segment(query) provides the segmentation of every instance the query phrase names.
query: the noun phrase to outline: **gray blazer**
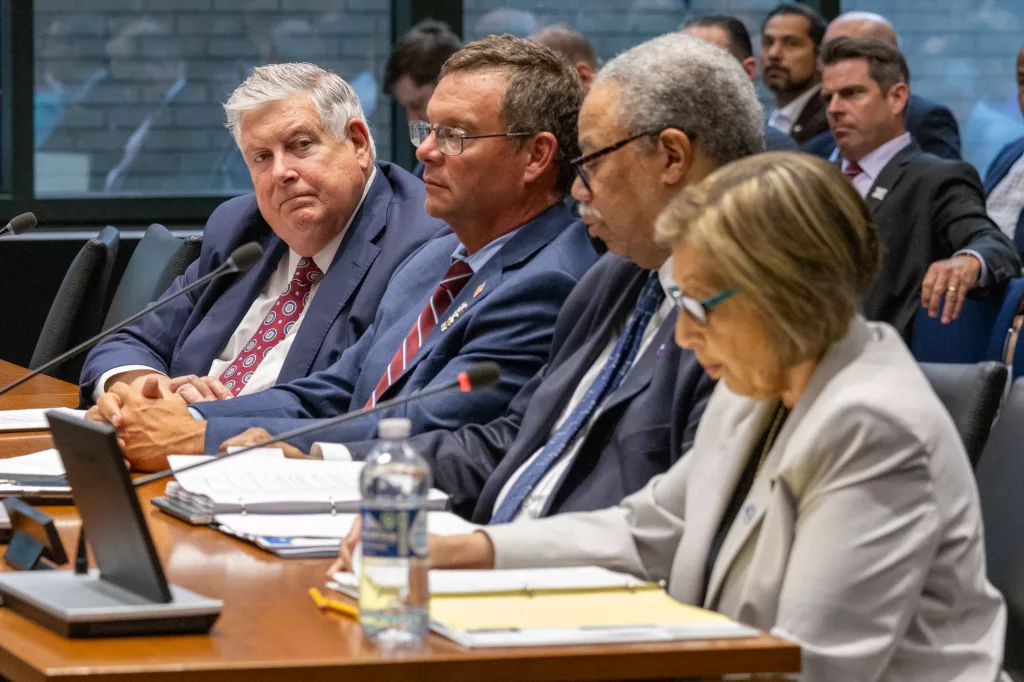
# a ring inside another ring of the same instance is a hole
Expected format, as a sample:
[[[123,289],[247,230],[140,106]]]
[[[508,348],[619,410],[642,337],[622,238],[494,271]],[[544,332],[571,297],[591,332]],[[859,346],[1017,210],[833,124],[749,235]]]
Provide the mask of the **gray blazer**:
[[[831,347],[776,439],[718,555],[702,605],[801,644],[803,655],[803,679],[826,682],[994,680],[1000,675],[1006,615],[1002,597],[987,580],[978,496],[968,460],[956,429],[897,333],[889,325],[867,323],[858,315],[846,337]],[[707,407],[689,455],[614,508],[488,528],[499,568],[596,564],[666,583],[669,594],[685,603],[700,603],[706,558],[718,525],[743,467],[778,403],[737,396],[720,381]]]

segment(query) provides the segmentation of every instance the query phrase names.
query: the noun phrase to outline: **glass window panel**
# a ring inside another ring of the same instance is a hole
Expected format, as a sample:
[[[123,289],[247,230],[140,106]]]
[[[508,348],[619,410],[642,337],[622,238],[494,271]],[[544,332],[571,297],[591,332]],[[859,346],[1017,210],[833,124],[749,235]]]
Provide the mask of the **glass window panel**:
[[[248,171],[225,124],[221,104],[257,64],[306,60],[338,73],[355,88],[369,117],[380,158],[390,158],[391,109],[379,93],[378,78],[391,45],[391,2],[337,0],[77,0],[70,12],[67,0],[35,0],[35,89],[34,100],[36,191],[38,197],[76,196],[237,194],[252,190]]]
[[[1024,134],[1024,124],[1018,104],[1015,60],[1024,38],[1024,0],[929,0],[925,2],[895,3],[890,0],[842,0],[842,11],[860,10],[880,13],[891,20],[900,36],[902,49],[907,59],[911,74],[911,92],[951,108],[959,123],[963,156],[983,175],[992,159],[1002,146]]]
[[[464,0],[464,24],[467,40],[475,40],[490,34],[510,33],[524,38],[544,27],[555,24],[567,24],[584,35],[594,48],[602,62],[629,48],[649,39],[680,28],[691,19],[714,14],[730,14],[742,20],[749,31],[756,56],[760,51],[760,24],[767,12],[779,4],[777,0]],[[771,92],[758,79],[755,83],[759,97],[766,112],[775,106]]]

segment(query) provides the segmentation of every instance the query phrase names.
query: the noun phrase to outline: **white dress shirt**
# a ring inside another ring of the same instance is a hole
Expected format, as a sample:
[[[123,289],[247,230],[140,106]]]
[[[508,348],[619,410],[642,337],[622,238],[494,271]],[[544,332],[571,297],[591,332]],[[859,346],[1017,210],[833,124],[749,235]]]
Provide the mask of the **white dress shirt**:
[[[491,258],[499,252],[506,242],[514,236],[514,230],[492,241],[472,254],[467,256],[465,246],[460,243],[452,255],[452,260],[464,259],[474,273],[478,272]],[[320,459],[340,461],[351,461],[351,454],[346,445],[340,443],[322,442],[315,442],[311,449],[311,455]]]
[[[791,134],[792,129],[810,100],[821,92],[821,84],[818,83],[801,94],[785,106],[775,109],[768,118],[768,125],[788,135]]]
[[[207,374],[217,378],[234,360],[259,327],[291,280],[302,257],[290,248],[284,255],[223,349],[212,362]],[[249,382],[244,386],[238,395],[247,395],[274,386],[284,364],[291,345],[301,326],[305,313],[315,297],[323,278],[319,278],[311,287],[309,302],[300,314],[291,331],[260,363]],[[348,229],[361,207],[376,176],[376,167],[374,166],[359,202],[342,231],[313,256],[313,260],[323,273],[327,272]],[[108,380],[115,375],[129,371],[144,369],[164,373],[144,365],[126,365],[111,369],[101,375],[94,388],[94,400],[98,401]]]
[[[857,162],[861,169],[860,173],[850,180],[862,198],[868,199],[868,193],[875,184],[881,172],[899,152],[911,144],[912,140],[911,133],[907,132],[881,145],[865,155]],[[983,286],[987,281],[988,273],[986,263],[979,253],[970,249],[961,249],[953,255],[972,255],[981,263],[981,271],[975,286]],[[840,166],[845,173],[851,162],[843,158]],[[876,192],[883,192],[877,199],[881,200],[889,188],[878,188]]]
[[[986,201],[986,208],[990,217],[1010,239],[1014,239],[1018,221],[1021,213],[1024,208],[1024,154],[1011,167],[1007,173],[992,190]]]
[[[513,521],[535,519],[540,517],[563,475],[573,462],[594,423],[604,410],[604,406],[600,405],[559,458],[540,479],[524,500]],[[604,349],[582,379],[552,429],[552,433],[562,425],[581,401],[610,357],[623,330],[624,324],[609,339]],[[667,289],[673,285],[671,276],[672,260],[670,257],[657,272],[666,296],[644,330],[640,347],[633,363],[643,355],[671,312],[673,304]],[[498,509],[518,479],[522,476],[533,461],[544,451],[542,445],[506,482],[496,499],[493,510]]]

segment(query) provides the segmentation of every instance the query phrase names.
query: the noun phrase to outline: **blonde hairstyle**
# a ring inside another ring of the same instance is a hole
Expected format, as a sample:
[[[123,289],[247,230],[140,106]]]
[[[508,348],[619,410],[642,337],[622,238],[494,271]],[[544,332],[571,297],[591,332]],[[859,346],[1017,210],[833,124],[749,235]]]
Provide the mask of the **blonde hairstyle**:
[[[743,159],[716,170],[702,182],[683,191],[672,200],[657,220],[656,235],[663,244],[671,247],[683,242],[700,252],[704,267],[719,286],[734,288],[746,298],[761,317],[781,367],[786,368],[818,356],[847,333],[851,318],[860,310],[880,265],[880,243],[867,206],[840,170],[823,159],[796,152],[774,152]]]

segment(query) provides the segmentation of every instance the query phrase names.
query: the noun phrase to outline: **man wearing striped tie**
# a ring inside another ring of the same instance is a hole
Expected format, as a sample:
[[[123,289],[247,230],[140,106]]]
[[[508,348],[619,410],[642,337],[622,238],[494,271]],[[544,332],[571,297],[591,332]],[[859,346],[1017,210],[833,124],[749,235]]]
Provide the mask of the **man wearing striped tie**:
[[[408,416],[417,432],[489,421],[503,413],[511,399],[546,361],[558,312],[573,286],[596,259],[585,228],[562,204],[574,179],[570,160],[577,155],[576,120],[583,93],[575,69],[548,49],[523,39],[493,36],[467,46],[447,62],[427,110],[430,121],[410,123],[410,133],[425,171],[427,213],[450,224],[453,234],[434,239],[399,266],[391,280],[371,328],[327,370],[249,396],[192,404],[196,419],[181,401],[119,388],[91,413],[117,427],[130,462],[139,469],[163,468],[168,453],[215,451],[224,440],[255,426],[277,434],[313,419],[328,417],[450,381],[472,364],[491,359],[502,367],[499,385],[477,393],[440,395],[342,424],[317,434],[321,439],[342,442],[372,438],[379,417]],[[292,443],[308,451],[313,438]]]
[[[975,168],[964,162],[945,159],[923,152],[905,127],[904,111],[908,103],[910,74],[905,59],[897,48],[875,39],[840,37],[827,42],[822,50],[823,76],[822,96],[827,103],[827,118],[839,152],[841,169],[868,204],[883,245],[883,265],[863,308],[867,319],[889,322],[909,343],[915,317],[922,305],[945,325],[957,318],[966,296],[985,296],[1021,270],[1015,246],[986,214],[982,184]]]

